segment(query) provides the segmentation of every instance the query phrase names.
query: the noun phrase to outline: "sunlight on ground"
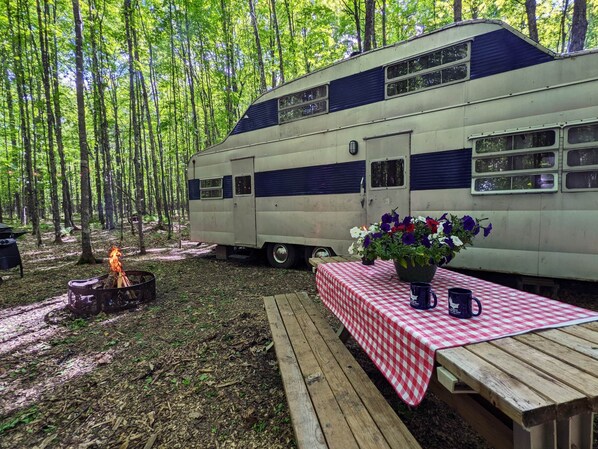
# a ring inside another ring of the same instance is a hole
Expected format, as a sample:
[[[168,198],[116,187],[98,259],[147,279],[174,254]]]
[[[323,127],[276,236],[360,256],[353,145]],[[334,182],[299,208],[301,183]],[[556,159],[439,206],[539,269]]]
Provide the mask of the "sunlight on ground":
[[[0,409],[4,415],[34,403],[42,394],[71,379],[89,373],[99,365],[110,363],[117,352],[114,348],[106,351],[89,354],[50,354],[52,343],[68,336],[71,332],[66,326],[58,324],[49,324],[45,318],[50,314],[56,314],[67,305],[67,294],[60,295],[37,303],[0,310],[0,355],[14,361],[9,371],[0,371]],[[178,260],[210,254],[216,245],[200,244],[196,242],[182,241],[181,247],[159,248],[148,249],[147,254],[140,256],[136,247],[121,248],[129,260],[150,260],[155,261]],[[56,270],[72,265],[73,262],[58,264],[51,250],[43,250],[30,253],[38,266],[26,269],[29,272]],[[27,383],[27,374],[33,364],[35,370],[44,368],[35,378],[34,383]],[[105,326],[125,316],[121,314],[91,325]],[[61,258],[78,256],[77,252],[61,253]]]

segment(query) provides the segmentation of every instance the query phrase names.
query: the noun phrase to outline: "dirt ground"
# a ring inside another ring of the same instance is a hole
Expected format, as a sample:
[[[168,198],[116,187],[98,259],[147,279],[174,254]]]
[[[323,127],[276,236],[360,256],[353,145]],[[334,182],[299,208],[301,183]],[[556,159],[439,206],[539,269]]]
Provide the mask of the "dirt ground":
[[[148,255],[136,255],[135,238],[128,233],[121,245],[118,232],[93,231],[95,256],[106,257],[112,243],[122,247],[124,269],[150,271],[156,275],[157,300],[133,310],[86,319],[75,318],[64,309],[68,280],[89,278],[108,273],[107,263],[91,266],[75,265],[80,249],[77,236],[68,236],[64,245],[47,244],[38,250],[31,235],[18,239],[26,273],[22,280],[16,270],[0,272],[4,280],[0,286],[0,448],[262,448],[267,449],[295,447],[286,401],[274,353],[264,351],[271,337],[261,296],[303,289],[317,302],[314,275],[306,266],[290,270],[274,270],[258,259],[240,262],[215,260],[211,246],[177,240],[166,240],[166,234],[158,230],[147,234]],[[461,449],[488,448],[458,416],[430,394],[417,409],[405,406],[351,339],[349,347],[424,448]],[[561,288],[560,299],[598,311],[598,296],[587,283],[569,283]],[[509,283],[513,279],[497,277],[497,281]]]

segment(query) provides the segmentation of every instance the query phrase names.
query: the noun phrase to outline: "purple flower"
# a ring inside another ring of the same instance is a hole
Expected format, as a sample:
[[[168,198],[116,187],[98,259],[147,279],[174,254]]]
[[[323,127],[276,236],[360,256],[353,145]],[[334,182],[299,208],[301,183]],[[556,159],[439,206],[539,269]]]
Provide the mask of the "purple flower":
[[[380,239],[383,235],[384,234],[378,232],[373,234],[372,235],[372,239]]]
[[[492,229],[492,225],[491,223],[486,227],[484,229],[484,237],[487,237],[490,233]]]
[[[368,248],[371,242],[370,236],[369,235],[364,238],[363,246],[364,248]]]
[[[475,227],[473,232],[474,236],[479,234],[480,230],[480,226],[479,225]]]
[[[473,230],[476,224],[475,220],[470,216],[466,215],[462,218],[462,222],[464,230],[469,232]]]
[[[424,247],[429,248],[431,247],[431,243],[429,239],[429,236],[424,236],[422,240],[422,244]]]
[[[452,249],[455,246],[453,241],[451,237],[448,237],[445,241],[448,246]]]
[[[383,224],[387,224],[392,222],[392,218],[391,214],[387,213],[386,212],[383,216],[382,214],[381,220]]]
[[[389,222],[383,222],[380,227],[380,229],[384,232],[389,232],[391,228]]]
[[[447,213],[444,213],[438,220],[438,221],[442,221],[447,219]]]
[[[406,216],[403,220],[402,224],[406,226],[409,225],[412,221],[412,217],[410,216]]]
[[[404,233],[402,236],[402,240],[403,244],[408,245],[413,245],[416,241],[415,235],[412,233]]]
[[[448,235],[452,232],[453,228],[453,226],[451,222],[447,221],[443,223],[443,230],[444,234]]]

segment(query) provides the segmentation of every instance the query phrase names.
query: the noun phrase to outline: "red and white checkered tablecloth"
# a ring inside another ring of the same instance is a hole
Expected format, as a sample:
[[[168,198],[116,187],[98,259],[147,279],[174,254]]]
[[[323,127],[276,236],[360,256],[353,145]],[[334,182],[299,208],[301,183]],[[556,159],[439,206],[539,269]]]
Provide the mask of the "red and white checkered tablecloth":
[[[373,266],[365,266],[358,262],[329,263],[318,265],[316,277],[317,288],[323,302],[339,319],[395,389],[403,401],[410,405],[417,405],[422,401],[433,372],[435,350],[485,341],[545,328],[557,327],[598,320],[598,313],[532,294],[502,286],[443,269],[438,269],[431,286],[438,297],[437,307],[428,311],[411,308],[409,284],[398,280],[393,263],[377,260]],[[448,316],[448,294],[446,290],[451,287],[469,288],[484,306],[481,316],[466,320]]]

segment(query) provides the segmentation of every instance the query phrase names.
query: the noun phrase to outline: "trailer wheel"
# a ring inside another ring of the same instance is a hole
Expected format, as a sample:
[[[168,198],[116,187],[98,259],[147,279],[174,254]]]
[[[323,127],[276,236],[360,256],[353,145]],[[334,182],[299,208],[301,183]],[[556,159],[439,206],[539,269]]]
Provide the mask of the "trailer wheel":
[[[305,246],[304,258],[306,263],[309,267],[309,259],[311,258],[329,257],[337,255],[330,247],[316,246]]]
[[[281,243],[271,243],[267,245],[267,258],[270,265],[275,268],[290,268],[295,265],[297,258],[297,248],[293,245]]]

